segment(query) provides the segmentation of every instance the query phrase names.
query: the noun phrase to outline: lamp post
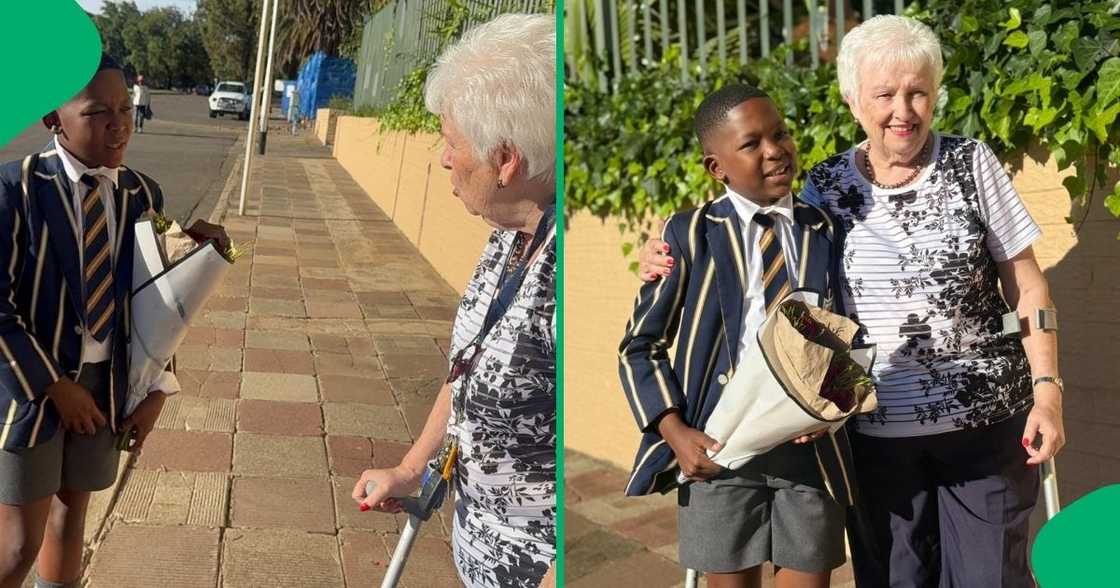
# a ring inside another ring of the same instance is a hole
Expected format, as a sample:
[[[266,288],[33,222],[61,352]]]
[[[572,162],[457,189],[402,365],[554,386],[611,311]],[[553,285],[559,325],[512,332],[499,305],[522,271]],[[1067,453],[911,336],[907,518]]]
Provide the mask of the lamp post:
[[[258,141],[258,153],[264,156],[266,149],[268,124],[271,108],[272,82],[272,73],[277,21],[277,17],[280,7],[280,0],[273,0],[273,4],[269,36],[267,64],[265,71],[263,108],[260,115],[260,125]]]
[[[258,46],[251,107],[248,132],[246,136],[245,155],[243,165],[238,214],[244,216],[246,194],[252,159],[252,141],[255,128],[257,110],[259,102],[255,93],[260,91],[265,37],[265,30],[270,0],[261,0],[262,8],[258,41]]]

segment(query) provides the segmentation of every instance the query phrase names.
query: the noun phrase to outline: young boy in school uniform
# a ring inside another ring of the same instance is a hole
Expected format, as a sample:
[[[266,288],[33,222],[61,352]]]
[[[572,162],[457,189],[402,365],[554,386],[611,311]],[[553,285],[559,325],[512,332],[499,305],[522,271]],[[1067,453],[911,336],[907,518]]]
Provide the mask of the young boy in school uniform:
[[[822,293],[826,309],[840,299],[837,293],[838,243],[829,214],[791,195],[791,186],[797,170],[797,150],[781,115],[766,93],[746,85],[727,85],[705,98],[695,114],[694,127],[703,149],[706,172],[726,187],[724,195],[700,207],[674,215],[665,226],[663,237],[672,257],[672,269],[662,280],[643,284],[620,348],[620,378],[643,435],[627,495],[666,492],[676,486],[679,473],[690,481],[678,488],[679,547],[681,565],[705,573],[710,587],[759,586],[761,564],[770,560],[776,569],[776,586],[828,586],[831,571],[845,562],[844,535],[845,508],[851,504],[852,489],[843,473],[851,454],[844,433],[806,435],[767,452],[731,472],[709,460],[707,450],[719,450],[719,444],[702,432],[723,390],[772,307],[793,289],[810,289]],[[667,354],[675,339],[676,351],[672,362]]]
[[[38,556],[36,587],[43,588],[78,586],[81,576],[84,521],[91,492],[108,488],[115,481],[119,460],[118,437],[134,437],[137,450],[154,426],[166,395],[180,390],[174,375],[166,371],[132,415],[122,414],[128,383],[128,310],[135,222],[150,209],[162,211],[163,201],[159,185],[153,179],[121,165],[133,128],[133,107],[121,67],[104,54],[94,77],[77,95],[42,119],[55,138],[43,152],[0,166],[0,479],[0,588],[19,587]]]

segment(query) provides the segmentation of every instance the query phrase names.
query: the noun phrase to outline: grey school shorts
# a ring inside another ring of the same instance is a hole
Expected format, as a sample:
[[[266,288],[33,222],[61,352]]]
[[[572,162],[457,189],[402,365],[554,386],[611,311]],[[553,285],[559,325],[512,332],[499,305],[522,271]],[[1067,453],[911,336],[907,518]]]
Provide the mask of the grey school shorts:
[[[679,558],[682,566],[708,573],[729,573],[751,568],[769,560],[776,566],[811,573],[825,572],[841,566],[846,560],[844,536],[845,510],[826,491],[817,463],[812,444],[786,443],[734,470],[725,470],[713,479],[687,484],[678,491]]]
[[[13,450],[0,450],[0,503],[10,505],[23,505],[55,494],[61,489],[91,492],[108,488],[114,482],[118,469],[120,451],[115,448],[115,438],[109,426],[100,427],[94,435],[83,435],[67,431],[60,425],[55,435],[49,440],[32,447]],[[83,366],[78,382],[91,392],[97,405],[108,418],[109,362]]]

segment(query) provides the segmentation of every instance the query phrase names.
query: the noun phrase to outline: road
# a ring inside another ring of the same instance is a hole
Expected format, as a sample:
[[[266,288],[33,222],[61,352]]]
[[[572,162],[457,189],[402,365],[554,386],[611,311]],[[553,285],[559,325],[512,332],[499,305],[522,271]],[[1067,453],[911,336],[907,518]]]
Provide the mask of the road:
[[[154,118],[145,123],[144,133],[134,134],[127,151],[125,164],[157,180],[162,185],[168,215],[182,222],[190,218],[208,215],[222,190],[236,156],[233,150],[236,140],[245,134],[248,123],[237,120],[235,116],[209,119],[206,97],[153,91],[152,104]],[[39,150],[50,141],[51,134],[37,123],[0,149],[0,162],[18,159],[35,150]]]

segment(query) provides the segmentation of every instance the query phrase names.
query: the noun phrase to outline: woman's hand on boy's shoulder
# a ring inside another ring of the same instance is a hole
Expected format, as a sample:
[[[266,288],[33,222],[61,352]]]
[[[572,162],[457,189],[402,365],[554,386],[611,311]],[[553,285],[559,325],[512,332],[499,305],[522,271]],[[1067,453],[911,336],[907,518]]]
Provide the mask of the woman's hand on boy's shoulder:
[[[662,239],[652,238],[645,242],[639,250],[639,276],[642,281],[652,282],[671,274],[674,262],[670,245]],[[665,222],[662,220],[660,233],[664,233]]]
[[[688,426],[680,417],[676,410],[672,410],[661,418],[658,424],[658,431],[673,450],[684,476],[691,480],[706,480],[719,474],[722,468],[708,457],[707,451],[718,451],[722,446],[702,431]]]
[[[645,242],[639,251],[639,276],[642,281],[652,282],[671,274],[674,262],[669,244],[657,238],[653,238]]]

